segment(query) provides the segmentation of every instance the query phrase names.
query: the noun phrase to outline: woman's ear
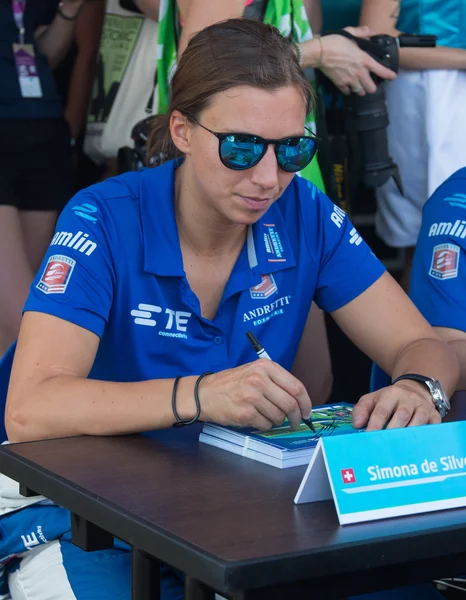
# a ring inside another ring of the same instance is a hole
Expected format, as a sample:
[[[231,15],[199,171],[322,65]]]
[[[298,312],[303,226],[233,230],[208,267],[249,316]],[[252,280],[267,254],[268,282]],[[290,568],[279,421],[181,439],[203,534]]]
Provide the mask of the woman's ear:
[[[190,143],[191,124],[187,118],[179,110],[174,110],[171,115],[169,124],[172,141],[181,153],[188,156],[191,152]]]

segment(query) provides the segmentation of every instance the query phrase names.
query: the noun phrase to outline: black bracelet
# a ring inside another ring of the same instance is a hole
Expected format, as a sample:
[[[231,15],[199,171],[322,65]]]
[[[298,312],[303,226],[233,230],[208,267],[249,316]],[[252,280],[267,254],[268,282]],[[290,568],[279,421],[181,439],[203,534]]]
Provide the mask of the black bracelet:
[[[64,13],[63,12],[63,2],[59,2],[57,9],[57,11],[61,18],[68,21],[75,21],[78,17],[81,10],[81,5],[78,10],[78,11],[75,16],[68,16]]]
[[[206,372],[201,375],[197,378],[194,388],[194,395],[196,406],[196,414],[194,418],[190,419],[181,419],[178,414],[176,408],[176,395],[179,381],[183,377],[181,376],[176,377],[173,388],[172,397],[172,408],[176,421],[172,426],[175,428],[178,428],[193,424],[198,421],[201,412],[201,408],[198,391],[199,385],[202,379],[208,375],[212,374],[212,372]]]

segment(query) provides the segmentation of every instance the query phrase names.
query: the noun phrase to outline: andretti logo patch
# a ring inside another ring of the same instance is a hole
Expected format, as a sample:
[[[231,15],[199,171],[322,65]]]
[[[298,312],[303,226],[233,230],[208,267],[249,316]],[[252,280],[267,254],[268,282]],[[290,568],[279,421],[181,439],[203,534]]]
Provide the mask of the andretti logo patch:
[[[76,261],[66,256],[60,255],[54,255],[49,258],[45,269],[40,280],[35,286],[45,294],[64,293],[71,277]]]
[[[459,246],[451,244],[441,244],[434,247],[431,266],[429,273],[431,277],[442,280],[458,277],[458,268],[460,252]]]
[[[270,273],[269,275],[262,275],[261,283],[255,286],[250,289],[251,297],[254,299],[265,299],[278,292],[278,288],[274,279]]]

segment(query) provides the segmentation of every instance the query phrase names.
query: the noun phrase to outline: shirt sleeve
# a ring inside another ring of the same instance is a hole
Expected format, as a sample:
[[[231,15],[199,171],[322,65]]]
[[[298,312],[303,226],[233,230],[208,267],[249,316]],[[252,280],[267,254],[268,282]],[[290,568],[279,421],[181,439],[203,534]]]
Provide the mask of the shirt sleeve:
[[[315,300],[319,307],[328,312],[335,311],[348,303],[358,296],[368,288],[385,272],[385,268],[366,244],[343,210],[331,202],[329,198],[312,186],[313,203],[308,201],[301,203],[303,223],[307,234],[308,247],[316,259],[318,275]]]
[[[436,191],[424,208],[422,224],[416,248],[411,275],[410,297],[429,323],[434,326],[453,328],[466,332],[466,179],[448,181]]]
[[[93,332],[101,338],[108,319],[113,301],[115,282],[115,273],[109,237],[107,233],[110,218],[106,204],[98,199],[89,190],[77,194],[63,210],[58,221],[56,231],[38,272],[33,282],[23,312],[34,311],[50,314],[80,326]]]

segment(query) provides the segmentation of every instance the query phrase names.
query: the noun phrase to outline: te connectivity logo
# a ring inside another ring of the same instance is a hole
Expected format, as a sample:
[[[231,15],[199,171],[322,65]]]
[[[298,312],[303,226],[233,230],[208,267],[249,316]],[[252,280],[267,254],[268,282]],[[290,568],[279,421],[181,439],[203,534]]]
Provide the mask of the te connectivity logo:
[[[134,324],[149,327],[159,327],[158,335],[165,337],[181,338],[185,339],[189,338],[186,334],[188,322],[192,314],[184,311],[177,311],[167,308],[163,309],[160,306],[140,303],[137,309],[131,310],[131,315],[134,319]],[[154,315],[162,314],[162,318],[155,320]]]

